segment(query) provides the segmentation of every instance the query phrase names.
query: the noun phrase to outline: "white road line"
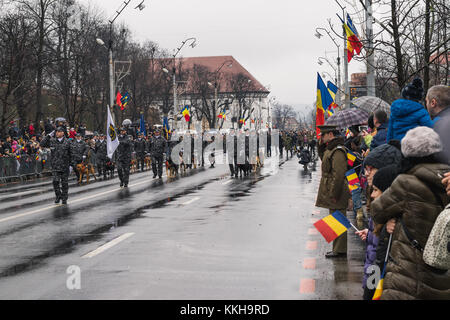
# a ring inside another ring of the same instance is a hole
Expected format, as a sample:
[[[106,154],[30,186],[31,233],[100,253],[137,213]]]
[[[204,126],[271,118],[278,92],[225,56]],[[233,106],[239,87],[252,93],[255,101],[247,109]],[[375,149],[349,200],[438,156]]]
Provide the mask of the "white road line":
[[[182,205],[187,205],[192,203],[200,199],[200,197],[196,197],[186,202],[182,203]]]
[[[91,258],[107,250],[121,242],[130,237],[134,235],[134,233],[126,233],[101,246],[95,250],[81,257],[84,258]]]
[[[227,182],[222,183],[222,185],[226,185],[232,182],[234,180],[229,179],[231,180],[225,181]]]
[[[0,223],[6,222],[12,220],[26,216],[38,213],[46,210],[55,208],[60,206],[62,205],[56,204],[54,205],[35,210],[11,216],[1,219],[0,218]],[[122,188],[117,188],[115,189],[99,193],[86,197],[69,201],[68,200],[68,204],[72,204],[78,202],[83,201],[114,192],[119,191],[117,190],[122,190]],[[153,181],[153,179],[149,179],[141,182],[130,185],[129,186],[129,187],[136,186]]]

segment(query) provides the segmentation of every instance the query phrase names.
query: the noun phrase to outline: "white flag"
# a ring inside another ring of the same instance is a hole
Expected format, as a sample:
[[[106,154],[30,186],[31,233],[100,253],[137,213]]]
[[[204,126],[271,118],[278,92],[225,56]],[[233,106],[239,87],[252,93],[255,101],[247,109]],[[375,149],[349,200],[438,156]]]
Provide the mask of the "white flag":
[[[111,160],[113,155],[119,144],[118,136],[114,124],[114,122],[111,115],[109,106],[107,106],[107,115],[108,113],[107,122],[107,135],[106,133],[107,139],[107,155]]]

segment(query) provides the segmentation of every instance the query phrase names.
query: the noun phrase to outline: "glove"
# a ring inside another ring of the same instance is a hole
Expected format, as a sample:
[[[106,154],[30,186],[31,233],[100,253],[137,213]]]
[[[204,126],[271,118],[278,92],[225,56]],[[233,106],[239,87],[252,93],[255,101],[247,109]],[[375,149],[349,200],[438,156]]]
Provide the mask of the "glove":
[[[53,130],[49,135],[52,137],[54,137],[55,133],[55,130]]]

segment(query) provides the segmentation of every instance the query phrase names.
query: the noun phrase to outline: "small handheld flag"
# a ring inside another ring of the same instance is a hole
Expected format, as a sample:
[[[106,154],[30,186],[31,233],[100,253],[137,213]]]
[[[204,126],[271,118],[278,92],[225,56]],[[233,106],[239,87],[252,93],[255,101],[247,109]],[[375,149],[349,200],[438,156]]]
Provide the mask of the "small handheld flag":
[[[380,300],[383,290],[384,279],[385,275],[387,262],[391,245],[392,239],[392,234],[390,234],[390,238],[389,239],[387,252],[385,257],[385,261],[381,277],[379,282],[378,283],[373,297],[372,300]]]
[[[357,185],[355,184],[360,183],[360,181],[357,174],[356,173],[354,169],[350,169],[352,170],[347,171],[347,173],[345,174],[348,181],[349,185]]]
[[[347,161],[349,166],[353,166],[356,159],[356,157],[353,153],[349,151],[348,153],[347,151],[347,157],[348,161]]]
[[[348,219],[339,211],[335,211],[335,212],[320,220],[315,223],[314,225],[316,228],[322,235],[328,243],[332,242],[334,240],[353,226]]]

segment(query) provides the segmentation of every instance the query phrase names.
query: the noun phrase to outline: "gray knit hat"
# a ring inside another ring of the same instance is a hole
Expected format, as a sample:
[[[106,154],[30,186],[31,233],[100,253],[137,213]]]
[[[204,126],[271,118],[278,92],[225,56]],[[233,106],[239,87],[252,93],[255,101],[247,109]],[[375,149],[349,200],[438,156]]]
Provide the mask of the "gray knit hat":
[[[428,127],[417,127],[408,131],[401,143],[401,150],[403,155],[407,158],[421,158],[429,156],[440,152],[443,150],[442,146],[441,141],[438,134],[432,129]]]

